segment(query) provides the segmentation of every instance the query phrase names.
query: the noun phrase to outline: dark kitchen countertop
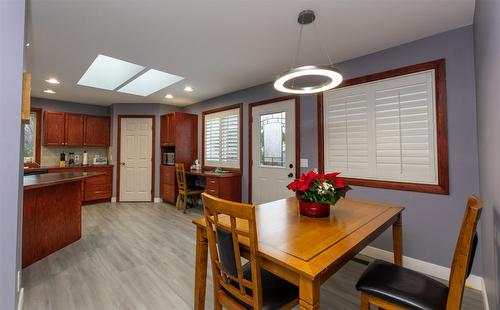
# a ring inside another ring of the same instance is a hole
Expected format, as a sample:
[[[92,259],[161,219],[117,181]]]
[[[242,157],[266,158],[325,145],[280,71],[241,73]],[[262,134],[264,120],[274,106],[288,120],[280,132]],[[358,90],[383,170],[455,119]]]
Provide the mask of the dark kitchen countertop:
[[[39,188],[49,186],[66,183],[83,180],[87,178],[96,176],[103,175],[103,173],[97,172],[82,172],[76,173],[70,172],[72,173],[50,173],[24,176],[23,182],[24,190]]]

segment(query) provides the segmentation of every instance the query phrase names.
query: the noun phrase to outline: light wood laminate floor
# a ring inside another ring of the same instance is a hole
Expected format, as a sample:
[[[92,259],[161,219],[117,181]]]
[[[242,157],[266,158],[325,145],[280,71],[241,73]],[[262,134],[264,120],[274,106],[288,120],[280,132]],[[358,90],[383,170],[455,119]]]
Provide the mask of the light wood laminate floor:
[[[167,309],[193,309],[193,297],[195,248],[195,230],[191,220],[201,216],[201,210],[189,209],[187,214],[177,211],[174,206],[161,203],[102,203],[83,207],[83,238],[23,270],[24,310],[87,310],[142,309],[146,310]],[[353,286],[367,265],[357,261],[351,261],[321,287],[321,309],[359,309],[359,295]],[[466,288],[463,309],[478,310],[483,309],[481,292]],[[207,284],[207,309],[213,309],[210,268]]]

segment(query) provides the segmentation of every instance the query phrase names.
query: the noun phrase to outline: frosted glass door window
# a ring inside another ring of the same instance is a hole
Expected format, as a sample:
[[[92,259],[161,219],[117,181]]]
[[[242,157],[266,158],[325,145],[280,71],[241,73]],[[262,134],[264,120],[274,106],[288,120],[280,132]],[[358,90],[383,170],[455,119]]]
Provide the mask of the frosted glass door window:
[[[286,112],[278,112],[280,113],[265,114],[260,116],[260,143],[260,162],[261,166],[285,167],[286,163],[286,144],[285,140],[286,134]]]

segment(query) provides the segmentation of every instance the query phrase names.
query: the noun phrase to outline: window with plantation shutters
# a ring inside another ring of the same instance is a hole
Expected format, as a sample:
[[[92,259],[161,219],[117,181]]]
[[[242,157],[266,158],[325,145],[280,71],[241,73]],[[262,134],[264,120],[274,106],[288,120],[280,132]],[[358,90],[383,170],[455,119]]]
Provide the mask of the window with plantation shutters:
[[[204,166],[227,168],[240,169],[240,128],[241,124],[240,115],[240,107],[230,109],[211,113],[209,112],[204,113]]]
[[[438,182],[436,104],[435,83],[435,70],[427,70],[419,72],[336,89],[324,93],[323,99],[324,135],[324,167],[327,172],[338,171],[345,177],[351,178],[436,185]]]

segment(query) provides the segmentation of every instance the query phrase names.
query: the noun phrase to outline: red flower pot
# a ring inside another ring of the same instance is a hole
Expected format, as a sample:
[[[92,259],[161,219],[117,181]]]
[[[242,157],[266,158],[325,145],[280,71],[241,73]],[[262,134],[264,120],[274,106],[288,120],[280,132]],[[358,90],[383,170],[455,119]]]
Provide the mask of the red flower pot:
[[[306,202],[299,199],[300,214],[309,217],[317,217],[315,218],[328,217],[330,214],[330,205],[325,203]]]

